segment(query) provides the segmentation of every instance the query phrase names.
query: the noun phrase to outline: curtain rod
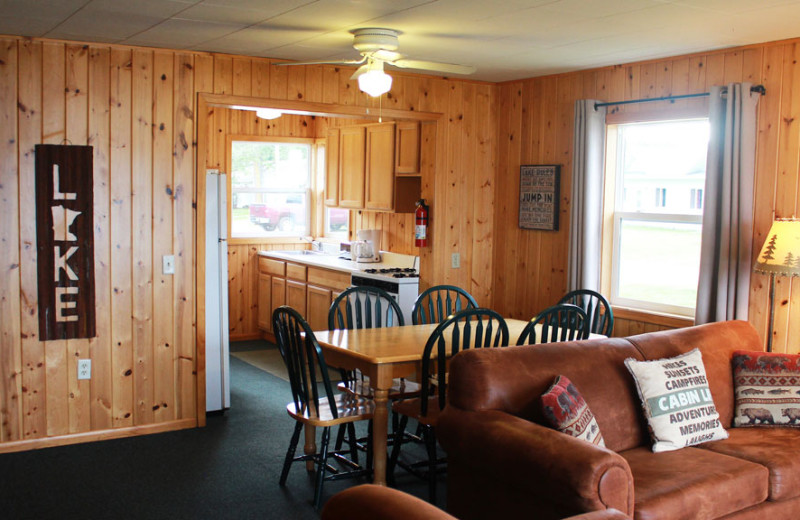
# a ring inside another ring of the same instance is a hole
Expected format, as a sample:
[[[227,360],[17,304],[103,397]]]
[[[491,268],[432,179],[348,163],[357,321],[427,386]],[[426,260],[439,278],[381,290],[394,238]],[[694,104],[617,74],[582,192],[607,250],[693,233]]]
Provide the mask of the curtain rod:
[[[631,100],[614,102],[595,103],[594,107],[595,109],[601,107],[640,103],[662,101],[671,101],[681,99],[701,97],[705,97],[710,95],[709,91],[704,93],[689,94],[681,95],[669,96],[654,98],[648,98]],[[762,85],[756,85],[751,87],[751,92],[755,92],[762,95],[766,95],[766,88]]]

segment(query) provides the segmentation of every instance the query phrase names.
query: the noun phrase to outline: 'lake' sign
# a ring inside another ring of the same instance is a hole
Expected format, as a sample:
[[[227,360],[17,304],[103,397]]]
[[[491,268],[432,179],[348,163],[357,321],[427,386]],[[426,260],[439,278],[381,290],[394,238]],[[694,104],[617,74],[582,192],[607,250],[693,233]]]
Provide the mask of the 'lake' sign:
[[[96,336],[95,317],[93,227],[93,152],[91,146],[35,145],[36,176],[36,220],[37,238],[39,333],[42,341],[62,339],[89,338]]]

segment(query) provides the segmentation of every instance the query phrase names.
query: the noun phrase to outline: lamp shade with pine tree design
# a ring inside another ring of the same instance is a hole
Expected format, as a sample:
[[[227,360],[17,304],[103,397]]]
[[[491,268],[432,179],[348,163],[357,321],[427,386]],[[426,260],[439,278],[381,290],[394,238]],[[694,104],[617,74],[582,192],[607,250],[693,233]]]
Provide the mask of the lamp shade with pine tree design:
[[[772,274],[780,276],[800,276],[800,220],[790,219],[778,219],[773,222],[761,251],[754,267],[754,271],[766,274]]]

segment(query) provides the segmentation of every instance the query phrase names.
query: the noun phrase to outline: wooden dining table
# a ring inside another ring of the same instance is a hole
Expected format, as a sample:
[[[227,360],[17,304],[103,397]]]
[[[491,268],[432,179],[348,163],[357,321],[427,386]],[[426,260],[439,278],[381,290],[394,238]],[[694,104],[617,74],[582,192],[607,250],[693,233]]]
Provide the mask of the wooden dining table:
[[[394,378],[405,377],[415,374],[420,367],[425,344],[439,323],[430,324],[366,329],[344,329],[315,331],[315,335],[323,351],[326,363],[330,366],[349,370],[358,369],[368,377],[374,394],[375,407],[372,432],[374,475],[374,484],[386,485],[387,444],[389,404],[388,395]],[[524,320],[505,319],[509,332],[509,343],[513,345],[528,322]],[[305,438],[305,453],[316,453],[315,431],[307,427]],[[604,336],[591,334],[590,339]]]

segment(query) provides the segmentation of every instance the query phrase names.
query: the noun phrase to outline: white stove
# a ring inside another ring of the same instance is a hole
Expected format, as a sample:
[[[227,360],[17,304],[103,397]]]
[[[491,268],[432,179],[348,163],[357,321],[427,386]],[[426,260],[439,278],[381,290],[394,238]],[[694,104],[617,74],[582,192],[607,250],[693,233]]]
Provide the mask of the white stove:
[[[392,266],[383,267],[367,268],[351,273],[351,286],[370,286],[382,289],[391,295],[401,308],[406,326],[412,324],[411,311],[418,295],[419,279],[419,273],[416,269]]]

